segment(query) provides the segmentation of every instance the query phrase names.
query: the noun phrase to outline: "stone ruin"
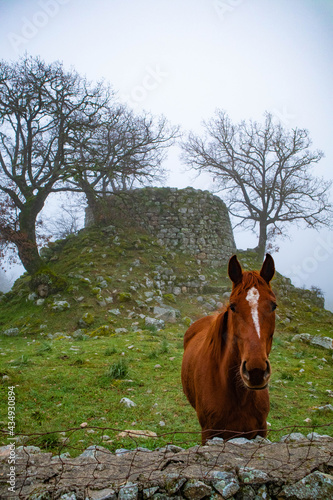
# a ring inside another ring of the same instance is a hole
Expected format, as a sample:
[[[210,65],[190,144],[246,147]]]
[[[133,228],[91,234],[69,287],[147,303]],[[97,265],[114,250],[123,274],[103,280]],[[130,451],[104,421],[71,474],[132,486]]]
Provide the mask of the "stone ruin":
[[[176,249],[183,250],[197,258],[200,263],[216,266],[226,263],[232,254],[236,252],[236,248],[228,211],[223,201],[218,197],[207,191],[196,190],[189,187],[185,189],[167,188],[154,188],[150,187],[115,193],[109,196],[103,206],[103,218],[105,223],[113,224],[123,220],[142,227],[159,240],[161,244],[172,250]],[[94,214],[88,207],[85,222],[86,227],[93,224],[95,220]]]

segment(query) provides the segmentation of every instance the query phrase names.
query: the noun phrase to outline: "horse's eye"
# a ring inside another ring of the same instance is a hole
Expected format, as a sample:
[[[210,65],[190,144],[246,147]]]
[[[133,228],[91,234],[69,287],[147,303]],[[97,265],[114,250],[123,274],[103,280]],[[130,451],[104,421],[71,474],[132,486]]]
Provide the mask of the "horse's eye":
[[[235,304],[232,303],[231,305],[230,303],[230,307],[231,311],[235,312],[236,310],[236,308]]]
[[[277,308],[277,304],[273,302],[272,301],[271,308],[272,306],[272,311],[273,311]]]

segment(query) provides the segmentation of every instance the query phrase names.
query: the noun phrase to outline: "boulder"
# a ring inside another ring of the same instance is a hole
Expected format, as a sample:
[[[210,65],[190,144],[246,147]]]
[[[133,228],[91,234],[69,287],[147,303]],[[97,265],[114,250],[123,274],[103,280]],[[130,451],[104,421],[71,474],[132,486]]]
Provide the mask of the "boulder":
[[[317,335],[313,336],[307,333],[296,334],[292,339],[292,342],[300,341],[303,342],[321,347],[331,350],[333,349],[333,339],[328,337],[323,337],[319,335]]]
[[[175,323],[177,319],[181,316],[180,311],[169,306],[166,306],[162,305],[160,306],[155,306],[153,310],[153,314],[154,314],[156,319],[163,320],[164,322],[171,323]]]

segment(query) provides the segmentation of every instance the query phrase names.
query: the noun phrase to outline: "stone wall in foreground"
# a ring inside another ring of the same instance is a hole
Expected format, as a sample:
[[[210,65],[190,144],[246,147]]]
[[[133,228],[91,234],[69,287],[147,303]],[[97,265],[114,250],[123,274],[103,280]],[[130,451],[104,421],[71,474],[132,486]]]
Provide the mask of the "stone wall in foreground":
[[[152,451],[140,444],[140,437],[133,438],[133,442],[138,441],[136,450],[119,449],[114,453],[102,446],[92,445],[76,458],[72,458],[68,453],[52,456],[52,453],[42,453],[36,446],[20,446],[16,448],[15,473],[13,477],[13,490],[9,490],[9,464],[11,445],[0,447],[0,498],[28,499],[95,500],[166,500],[172,498],[179,500],[223,499],[228,500],[327,500],[333,498],[333,438],[312,433],[307,436],[297,433],[290,433],[274,443],[262,438],[250,441],[242,437],[225,442],[217,437],[203,445],[185,449],[171,444]]]
[[[178,249],[183,250],[193,255],[203,264],[218,265],[225,263],[235,251],[236,247],[230,222],[228,211],[223,201],[218,197],[207,191],[196,190],[192,188],[181,189],[171,188],[142,188],[110,195],[104,209],[106,215],[105,219],[109,220],[110,224],[123,219],[141,226],[158,239],[160,243],[171,249]],[[88,208],[86,215],[86,227],[94,221],[93,215]]]

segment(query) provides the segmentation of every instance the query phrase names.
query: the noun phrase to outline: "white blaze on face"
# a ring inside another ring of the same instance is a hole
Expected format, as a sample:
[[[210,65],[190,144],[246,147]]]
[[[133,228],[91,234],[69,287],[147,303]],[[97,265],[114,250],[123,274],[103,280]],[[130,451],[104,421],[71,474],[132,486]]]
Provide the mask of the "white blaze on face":
[[[258,310],[259,297],[259,293],[257,289],[253,286],[248,292],[246,298],[247,302],[248,301],[251,308],[251,312],[254,325],[259,338],[260,338],[260,328]]]

